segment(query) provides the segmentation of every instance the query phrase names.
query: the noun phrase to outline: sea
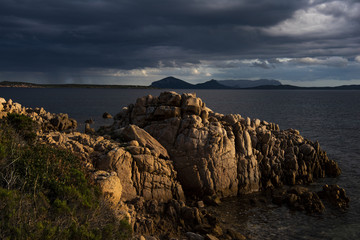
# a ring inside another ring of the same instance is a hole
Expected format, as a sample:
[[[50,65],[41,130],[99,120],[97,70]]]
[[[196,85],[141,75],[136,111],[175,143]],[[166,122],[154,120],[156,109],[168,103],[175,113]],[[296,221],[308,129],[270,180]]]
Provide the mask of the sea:
[[[251,206],[244,204],[243,199],[237,198],[225,199],[220,207],[220,217],[224,223],[229,222],[238,230],[251,239],[311,239],[315,240],[326,239],[360,239],[360,90],[172,90],[179,93],[188,92],[195,92],[206,104],[213,111],[225,114],[236,113],[245,117],[256,118],[279,124],[281,129],[298,129],[303,136],[313,141],[319,141],[321,147],[327,152],[329,157],[337,162],[342,170],[342,174],[337,178],[330,178],[320,179],[309,187],[319,191],[323,184],[337,184],[345,189],[350,199],[350,208],[344,212],[328,207],[323,214],[308,215],[303,212],[290,211],[286,206],[279,207],[270,203]],[[88,119],[94,119],[94,127],[111,124],[112,120],[102,119],[102,113],[107,112],[113,115],[121,111],[123,107],[135,102],[137,98],[150,94],[157,97],[164,90],[150,89],[96,89],[74,88],[0,88],[0,97],[12,100],[28,107],[42,107],[47,111],[58,113],[66,113],[78,121],[80,131],[84,130],[84,121]]]

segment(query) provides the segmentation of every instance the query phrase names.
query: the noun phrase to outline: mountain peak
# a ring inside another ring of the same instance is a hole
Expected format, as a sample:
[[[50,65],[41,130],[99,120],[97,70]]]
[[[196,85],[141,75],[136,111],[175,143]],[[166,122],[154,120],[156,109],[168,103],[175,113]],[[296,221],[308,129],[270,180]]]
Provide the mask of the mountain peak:
[[[152,82],[151,87],[163,88],[176,89],[189,89],[194,88],[194,85],[186,82],[180,79],[176,78],[172,76],[170,76],[160,80]]]

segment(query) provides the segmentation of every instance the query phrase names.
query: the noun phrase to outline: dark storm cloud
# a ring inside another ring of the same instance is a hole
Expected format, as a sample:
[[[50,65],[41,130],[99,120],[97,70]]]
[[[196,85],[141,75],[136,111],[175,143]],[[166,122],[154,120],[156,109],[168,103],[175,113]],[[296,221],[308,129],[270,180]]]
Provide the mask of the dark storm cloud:
[[[267,27],[291,16],[292,12],[301,6],[302,1],[235,1],[196,1],[170,0],[150,1],[146,0],[112,1],[76,1],[72,0],[56,1],[46,1],[40,0],[24,1],[1,0],[0,5],[0,66],[1,70],[15,71],[46,70],[52,71],[61,68],[68,68],[72,69],[92,67],[129,69],[143,67],[155,67],[160,60],[165,64],[175,60],[179,62],[195,62],[197,56],[201,58],[211,53],[218,55],[227,55],[255,45],[259,41],[257,32],[241,29],[245,26]]]
[[[359,49],[359,15],[353,1],[265,0],[153,0],[64,0],[60,1],[46,0],[0,0],[0,72],[13,72],[20,73],[42,72],[55,81],[65,80],[64,72],[74,76],[97,69],[115,69],[122,71],[137,69],[165,67],[172,68],[200,66],[204,60],[213,64],[207,67],[231,66],[226,60],[259,59],[249,64],[269,71],[280,64],[276,59],[288,57],[294,58],[338,56],[355,58],[354,49]],[[329,22],[328,26],[319,25],[317,29],[307,28],[308,22],[302,23],[309,16],[314,17],[316,22]],[[320,60],[308,63],[323,64]],[[304,63],[299,60],[293,60],[293,63]],[[199,74],[198,70],[192,72]]]

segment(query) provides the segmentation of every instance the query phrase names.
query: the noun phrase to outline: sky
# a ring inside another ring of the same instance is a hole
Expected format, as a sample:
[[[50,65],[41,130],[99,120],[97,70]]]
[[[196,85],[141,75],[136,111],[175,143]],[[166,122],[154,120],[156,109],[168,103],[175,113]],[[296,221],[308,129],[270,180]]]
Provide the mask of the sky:
[[[350,84],[360,84],[360,0],[325,1],[319,0],[150,0],[0,0],[0,81],[16,81],[40,83],[71,83],[148,85],[152,82],[168,76],[174,76],[192,83],[198,83],[213,79],[219,80],[238,79],[275,79],[287,84],[302,86],[332,86]]]

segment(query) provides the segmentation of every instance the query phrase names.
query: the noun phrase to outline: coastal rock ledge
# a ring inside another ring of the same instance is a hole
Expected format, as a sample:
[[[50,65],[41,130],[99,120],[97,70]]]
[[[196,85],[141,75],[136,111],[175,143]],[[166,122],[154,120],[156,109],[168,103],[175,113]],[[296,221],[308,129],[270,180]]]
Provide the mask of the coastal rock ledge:
[[[150,95],[137,99],[136,103],[123,108],[114,118],[114,122],[111,126],[101,127],[98,132],[101,135],[108,135],[116,141],[120,142],[132,140],[143,141],[151,136],[157,140],[157,145],[151,148],[156,149],[158,155],[173,161],[174,168],[177,172],[177,177],[187,196],[203,197],[208,196],[226,197],[235,196],[288,185],[307,184],[312,182],[317,178],[338,176],[341,172],[336,162],[330,160],[317,142],[313,142],[302,137],[297,129],[281,130],[278,125],[257,119],[244,118],[238,114],[225,115],[217,113],[206,107],[205,103],[194,94],[185,93],[181,95],[174,92],[162,92],[158,98]]]
[[[37,133],[38,139],[41,143],[69,150],[79,156],[89,175],[100,188],[105,198],[113,209],[119,219],[127,219],[138,239],[247,239],[242,234],[235,231],[235,227],[223,224],[209,206],[221,204],[221,198],[260,192],[270,193],[272,203],[287,204],[290,208],[315,213],[322,212],[325,207],[321,200],[327,201],[337,208],[346,209],[350,203],[344,189],[336,185],[325,185],[320,193],[310,192],[305,186],[318,178],[339,176],[341,171],[336,162],[330,160],[317,142],[313,142],[301,136],[298,130],[281,130],[278,125],[257,119],[245,118],[238,114],[225,115],[217,113],[206,107],[204,102],[194,94],[185,93],[181,95],[174,92],[163,92],[157,97],[150,95],[137,99],[136,103],[123,108],[121,112],[115,115],[111,125],[101,127],[98,131],[76,132],[77,122],[66,114],[55,114],[47,112],[42,108],[25,108],[18,103],[0,98],[0,119],[11,113],[22,114],[32,118],[39,126]]]

